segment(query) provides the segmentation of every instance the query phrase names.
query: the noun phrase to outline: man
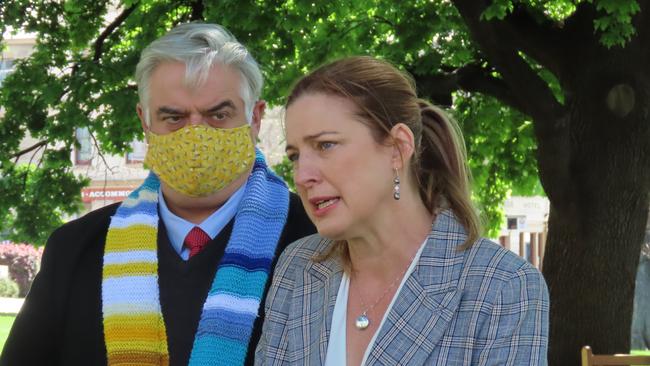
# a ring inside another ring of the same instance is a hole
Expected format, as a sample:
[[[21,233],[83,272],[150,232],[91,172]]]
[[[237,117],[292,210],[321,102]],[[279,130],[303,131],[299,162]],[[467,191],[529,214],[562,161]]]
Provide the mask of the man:
[[[260,97],[262,77],[254,58],[225,29],[214,25],[192,23],[178,26],[146,48],[136,69],[140,101],[136,109],[149,144],[145,164],[154,172],[124,202],[97,210],[56,230],[48,240],[39,273],[10,334],[0,360],[1,365],[223,365],[252,364],[255,346],[261,333],[263,303],[277,255],[291,242],[315,231],[299,201],[266,166],[261,153],[254,148],[265,106]]]

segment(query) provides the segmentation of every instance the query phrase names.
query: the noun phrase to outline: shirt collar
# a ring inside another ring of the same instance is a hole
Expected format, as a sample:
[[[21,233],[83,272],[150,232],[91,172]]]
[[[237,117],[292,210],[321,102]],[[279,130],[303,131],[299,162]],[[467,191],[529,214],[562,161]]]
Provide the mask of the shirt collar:
[[[183,243],[188,233],[193,227],[198,226],[213,240],[235,215],[242,199],[244,195],[247,183],[245,182],[238,190],[234,192],[224,204],[198,225],[190,222],[178,216],[171,212],[166,204],[161,188],[159,188],[158,195],[159,209],[160,217],[165,225],[170,243],[174,249],[183,259],[187,260],[189,256],[189,249],[183,247]]]

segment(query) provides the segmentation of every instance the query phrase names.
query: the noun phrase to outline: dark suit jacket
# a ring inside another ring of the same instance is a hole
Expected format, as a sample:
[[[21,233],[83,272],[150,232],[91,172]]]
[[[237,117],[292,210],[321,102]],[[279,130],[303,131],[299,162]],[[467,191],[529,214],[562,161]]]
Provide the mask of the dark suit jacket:
[[[0,366],[45,366],[50,365],[73,366],[106,365],[106,355],[103,330],[101,298],[102,268],[105,240],[110,220],[119,204],[115,204],[94,211],[55,230],[46,245],[40,270],[19,314],[16,319],[0,359]],[[297,239],[315,232],[315,228],[309,220],[297,196],[291,193],[289,207],[289,214],[276,251],[276,258],[286,246]],[[246,363],[252,364],[254,350],[260,336],[264,307],[260,307],[261,316],[255,322]],[[170,259],[172,251],[161,221],[158,238],[159,246],[158,253]],[[163,276],[161,276],[161,296],[179,304],[190,300],[179,297],[173,288],[163,295]],[[199,320],[201,308],[207,294],[207,287],[205,291],[195,291],[198,299],[189,299],[201,305],[197,307],[197,312],[188,318]],[[162,306],[166,324],[169,319],[178,323],[180,319],[188,319],[187,314],[167,314],[174,306]],[[232,227],[232,221],[214,241],[226,243]],[[217,264],[223,253],[223,247],[212,250]],[[167,279],[174,280],[176,273],[166,273]],[[170,359],[174,365],[173,347],[170,345]],[[184,324],[168,327],[168,332]],[[175,267],[170,264],[168,272],[173,272]],[[206,278],[205,282],[209,285],[213,278]]]

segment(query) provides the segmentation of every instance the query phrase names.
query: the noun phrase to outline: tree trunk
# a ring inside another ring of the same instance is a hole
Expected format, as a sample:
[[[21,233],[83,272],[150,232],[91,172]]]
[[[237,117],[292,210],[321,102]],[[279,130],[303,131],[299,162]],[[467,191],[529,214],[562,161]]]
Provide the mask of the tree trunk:
[[[645,201],[646,205],[635,205],[638,207],[623,207],[616,196],[612,196],[596,205],[585,205],[573,214],[551,209],[547,251],[544,261],[544,274],[549,286],[551,302],[549,358],[549,365],[579,365],[579,351],[582,346],[589,345],[598,353],[626,353],[630,350],[629,345],[634,293],[635,270],[638,263],[642,229],[647,213],[647,200],[639,194],[638,201]],[[586,219],[594,222],[582,231],[580,223]]]
[[[485,12],[493,1],[453,0],[473,38],[492,67],[499,72],[500,80],[476,91],[488,93],[533,118],[538,150],[539,177],[551,204],[546,250],[543,267],[550,294],[550,320],[549,365],[554,366],[580,365],[580,348],[589,344],[596,353],[629,352],[635,278],[650,200],[650,53],[650,9],[647,1],[637,2],[641,9],[634,17],[635,35],[622,46],[604,47],[600,40],[600,32],[594,30],[594,21],[604,14],[593,2],[580,2],[571,16],[560,23],[547,24],[527,6],[521,4],[502,20],[486,20]],[[555,76],[561,90],[559,101],[549,84],[521,55],[534,60]]]
[[[630,332],[633,309],[635,277],[648,214],[650,187],[650,130],[648,121],[649,85],[643,72],[631,69],[627,75],[611,75],[611,70],[625,70],[603,64],[599,72],[583,71],[572,98],[566,102],[570,113],[564,122],[556,122],[565,127],[563,150],[553,145],[556,141],[542,139],[539,148],[540,177],[551,202],[548,238],[543,267],[551,298],[549,360],[551,366],[579,365],[581,346],[590,345],[595,353],[626,353],[630,351]],[[564,159],[567,167],[560,180],[556,175],[559,159]]]

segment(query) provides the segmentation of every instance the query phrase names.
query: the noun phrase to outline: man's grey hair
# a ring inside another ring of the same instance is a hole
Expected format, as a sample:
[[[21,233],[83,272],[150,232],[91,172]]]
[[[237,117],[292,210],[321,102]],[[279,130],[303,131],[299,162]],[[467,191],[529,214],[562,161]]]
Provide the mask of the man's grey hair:
[[[150,126],[151,118],[148,104],[149,100],[150,76],[158,65],[164,62],[176,61],[184,63],[186,67],[185,82],[191,88],[199,87],[206,82],[211,67],[216,64],[226,65],[238,70],[241,76],[240,96],[243,100],[247,122],[251,124],[254,105],[260,98],[263,82],[263,78],[257,63],[244,46],[228,31],[219,25],[203,23],[185,23],[177,26],[161,37],[155,40],[142,51],[140,60],[136,68],[135,78],[137,83],[140,103],[147,126]]]

